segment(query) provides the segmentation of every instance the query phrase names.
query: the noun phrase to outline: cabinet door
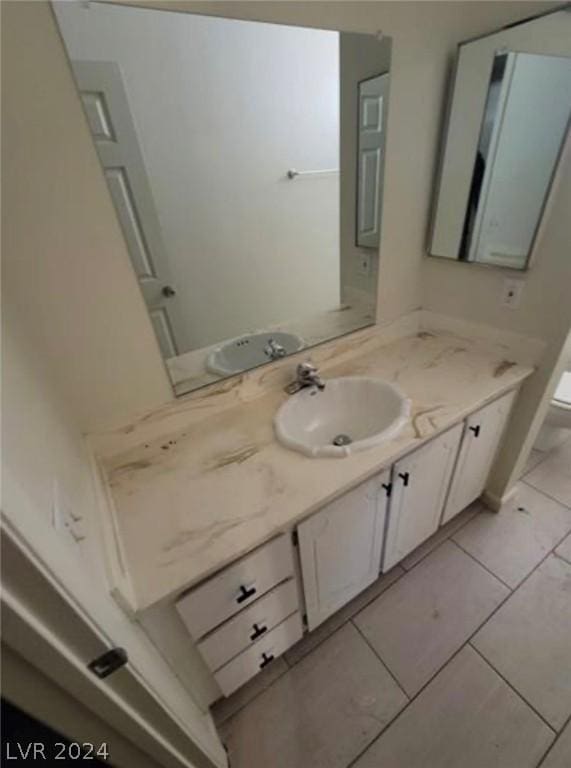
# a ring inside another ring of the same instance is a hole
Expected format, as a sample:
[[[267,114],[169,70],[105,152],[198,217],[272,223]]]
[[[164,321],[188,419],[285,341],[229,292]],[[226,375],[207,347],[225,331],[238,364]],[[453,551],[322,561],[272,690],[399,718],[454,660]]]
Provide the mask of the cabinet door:
[[[442,522],[448,521],[480,496],[484,488],[517,392],[513,391],[486,406],[470,416],[467,420],[458,460],[444,512]]]
[[[332,502],[298,526],[299,545],[309,630],[313,629],[379,577],[387,502],[387,495],[383,483],[388,485],[391,471],[387,470],[378,475]]]
[[[399,461],[393,466],[393,482],[383,571],[388,570],[437,530],[454,466],[464,425],[459,424]]]

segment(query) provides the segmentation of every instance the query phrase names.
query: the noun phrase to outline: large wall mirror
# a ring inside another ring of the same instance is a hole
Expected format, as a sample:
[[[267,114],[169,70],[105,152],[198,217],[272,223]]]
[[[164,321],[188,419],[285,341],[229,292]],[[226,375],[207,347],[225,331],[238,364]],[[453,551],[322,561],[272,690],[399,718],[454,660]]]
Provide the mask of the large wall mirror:
[[[460,45],[436,202],[430,254],[462,261],[523,270],[527,267],[551,182],[568,128],[571,110],[571,9],[566,8]]]
[[[375,323],[383,173],[391,43],[388,38],[95,3],[54,2],[54,8],[89,125],[127,246],[175,391],[180,394]]]

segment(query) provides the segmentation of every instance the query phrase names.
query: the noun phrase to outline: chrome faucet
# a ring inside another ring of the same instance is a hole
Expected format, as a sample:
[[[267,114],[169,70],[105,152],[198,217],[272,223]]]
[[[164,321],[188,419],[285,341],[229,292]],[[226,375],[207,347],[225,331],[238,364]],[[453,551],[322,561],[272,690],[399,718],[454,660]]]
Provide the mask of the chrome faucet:
[[[296,379],[284,388],[288,394],[293,394],[305,388],[311,387],[315,387],[320,390],[325,389],[325,384],[320,377],[318,373],[318,369],[309,362],[299,363],[296,370]]]
[[[286,355],[286,349],[272,338],[270,338],[267,344],[264,348],[264,353],[272,360],[276,360],[282,358]]]

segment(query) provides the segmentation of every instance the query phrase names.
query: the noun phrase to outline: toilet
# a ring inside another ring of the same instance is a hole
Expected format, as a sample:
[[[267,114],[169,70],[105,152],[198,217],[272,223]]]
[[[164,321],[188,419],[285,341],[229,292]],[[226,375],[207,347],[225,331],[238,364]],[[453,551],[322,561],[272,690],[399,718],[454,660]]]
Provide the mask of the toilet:
[[[544,423],[540,431],[534,447],[540,451],[548,451],[560,444],[569,436],[571,428],[571,370],[567,370],[563,375],[558,385],[551,403]]]

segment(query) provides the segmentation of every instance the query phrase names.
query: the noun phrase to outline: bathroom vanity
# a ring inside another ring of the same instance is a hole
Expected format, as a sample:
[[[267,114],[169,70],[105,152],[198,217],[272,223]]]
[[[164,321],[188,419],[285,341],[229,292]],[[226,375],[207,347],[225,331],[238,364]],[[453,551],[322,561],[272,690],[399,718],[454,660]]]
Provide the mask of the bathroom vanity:
[[[375,329],[319,347],[312,357],[326,379],[361,374],[396,384],[411,402],[410,416],[399,434],[372,448],[340,458],[311,458],[281,445],[273,434],[272,419],[287,396],[283,391],[297,360],[277,362],[271,369],[249,375],[168,406],[119,431],[98,436],[95,447],[109,488],[114,528],[132,589],[132,608],[159,646],[169,631],[178,632],[175,644],[170,636],[163,651],[174,667],[185,653],[199,655],[212,686],[211,698],[230,694],[386,572],[483,493],[519,386],[533,370],[506,357],[507,345],[419,325],[417,316],[408,318],[398,330]]]
[[[304,628],[311,631],[402,559],[481,494],[516,394],[513,390],[474,413],[466,419],[312,514],[289,532],[278,536],[179,598],[174,604],[224,695],[231,693],[301,638]],[[297,556],[301,566],[301,584],[296,566]]]

